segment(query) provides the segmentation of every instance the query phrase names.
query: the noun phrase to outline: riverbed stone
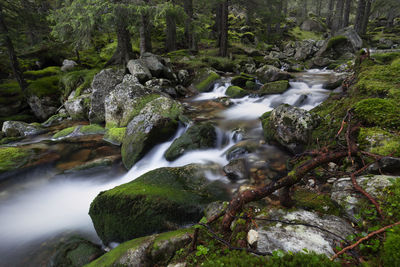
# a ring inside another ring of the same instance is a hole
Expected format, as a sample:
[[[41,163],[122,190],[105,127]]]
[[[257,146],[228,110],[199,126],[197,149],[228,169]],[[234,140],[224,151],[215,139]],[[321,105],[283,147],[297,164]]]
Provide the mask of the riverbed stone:
[[[265,65],[260,68],[256,70],[256,74],[262,83],[272,82],[282,80],[287,80],[291,78],[291,76],[288,72],[282,71],[279,69],[273,66],[269,65]]]
[[[264,135],[267,141],[275,141],[293,153],[298,153],[302,151],[304,145],[309,142],[312,132],[318,124],[318,118],[314,115],[307,111],[296,107],[293,107],[287,104],[282,104],[272,111],[264,114],[261,118],[263,127]]]
[[[277,250],[282,250],[288,252],[296,253],[301,252],[305,249],[329,256],[334,255],[336,247],[341,244],[341,241],[346,239],[350,235],[356,233],[351,225],[343,219],[332,215],[324,215],[302,210],[291,211],[279,210],[271,210],[267,215],[257,216],[257,218],[265,218],[278,221],[270,222],[261,220],[257,220],[258,229],[253,229],[258,232],[257,249],[262,252],[271,253]],[[288,221],[290,224],[283,223]]]
[[[365,201],[365,197],[361,193],[357,192],[354,188],[350,177],[346,177],[338,179],[334,183],[331,192],[331,196],[332,200],[336,202],[345,212],[346,217],[350,220],[355,223],[359,223],[362,219],[359,215],[362,207],[363,201]],[[377,175],[372,176],[363,176],[357,177],[357,181],[360,186],[369,194],[374,198],[377,199],[383,196],[385,188],[389,187],[393,183],[389,180],[395,179],[399,179],[399,177],[395,176]]]
[[[212,90],[214,85],[218,79],[219,80],[221,76],[211,69],[202,69],[197,73],[195,78],[193,82],[193,86],[197,91],[202,92],[207,92]]]
[[[217,136],[216,131],[214,127],[211,123],[201,123],[192,126],[183,134],[172,143],[165,153],[165,157],[168,161],[172,161],[180,157],[186,152],[198,149],[203,149],[212,148],[216,145]]]
[[[272,82],[268,83],[265,83],[256,93],[261,96],[265,95],[276,94],[280,94],[285,92],[289,87],[289,83],[287,80],[283,80],[281,81]]]
[[[104,69],[99,73],[95,75],[91,85],[92,88],[91,103],[89,114],[89,119],[91,123],[103,123],[105,120],[105,107],[104,105],[106,96],[113,90],[114,90],[116,86],[122,82],[124,77],[124,70]]]
[[[139,113],[141,108],[146,104],[152,100],[159,97],[159,94],[152,90],[140,84],[138,80],[135,76],[129,74],[124,76],[123,82],[117,85],[114,90],[109,93],[105,98],[104,106],[105,110],[105,120],[107,128],[120,127],[126,127],[131,120]]]
[[[249,94],[247,91],[238,86],[229,86],[226,91],[225,94],[230,97],[233,98],[241,98]]]
[[[235,159],[230,161],[227,165],[223,167],[223,170],[229,179],[234,181],[243,179],[248,178],[249,178],[249,172],[246,159],[242,158],[238,158],[240,159]]]
[[[127,266],[136,267],[165,266],[171,259],[177,251],[190,243],[193,230],[191,229],[181,229],[181,230],[148,236],[131,240],[124,243],[115,248],[103,256],[86,266],[90,267]]]
[[[205,166],[192,164],[183,167],[171,168],[160,168],[149,172],[130,182],[99,194],[92,203],[89,212],[97,233],[105,244],[113,241],[120,242],[157,232],[176,229],[180,226],[198,221],[201,217],[205,205],[216,200],[225,200],[229,197],[219,183],[209,181],[206,177],[206,172],[211,170]]]
[[[23,136],[21,137],[36,135],[37,135],[42,133],[46,131],[40,126],[33,124],[29,124],[24,122],[18,121],[5,121],[2,128],[2,132],[4,132],[7,137],[16,137]]]
[[[136,116],[129,122],[123,142],[121,151],[124,165],[128,170],[139,160],[144,156],[144,154],[157,144],[167,140],[174,134],[178,126],[178,118],[181,114],[183,110],[182,105],[178,102],[164,96],[160,96],[144,105],[144,106]]]

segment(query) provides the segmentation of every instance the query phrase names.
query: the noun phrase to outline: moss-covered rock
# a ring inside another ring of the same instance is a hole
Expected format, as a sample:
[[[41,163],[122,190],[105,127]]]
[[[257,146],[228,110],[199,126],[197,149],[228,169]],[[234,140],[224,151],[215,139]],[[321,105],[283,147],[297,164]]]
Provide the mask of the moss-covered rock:
[[[122,143],[125,136],[126,131],[126,127],[121,127],[123,128],[113,128],[107,129],[107,130],[103,138],[106,141],[112,144],[120,146]]]
[[[106,243],[113,241],[119,242],[146,235],[151,233],[174,229],[181,225],[194,222],[201,218],[204,205],[213,201],[226,198],[224,191],[215,184],[210,184],[205,176],[204,172],[206,168],[196,165],[188,165],[184,167],[174,168],[162,168],[151,171],[145,174],[131,182],[101,193],[94,200],[91,205],[89,213],[93,221],[96,230],[100,238]]]
[[[232,85],[238,86],[241,87],[245,87],[247,82],[255,82],[255,77],[252,76],[244,73],[241,73],[240,75],[233,77],[231,81]]]
[[[0,174],[6,172],[17,169],[27,164],[33,153],[30,149],[26,149],[17,147],[4,147],[0,148]]]
[[[48,266],[53,267],[67,266],[76,267],[80,267],[84,265],[89,263],[99,257],[104,253],[99,245],[96,245],[87,240],[80,237],[72,237],[60,243],[57,247],[56,252],[49,261]]]
[[[316,211],[322,213],[338,216],[340,215],[340,211],[337,204],[333,202],[328,194],[318,193],[313,192],[306,189],[298,189],[294,191],[293,199],[296,207],[301,208],[307,210]]]
[[[181,104],[169,98],[161,96],[147,103],[143,108],[138,115],[134,117],[127,127],[127,131],[122,144],[122,150],[121,150],[124,166],[129,169],[139,160],[144,156],[147,151],[157,144],[167,140],[174,134],[178,126],[178,117],[182,114],[183,108]]]
[[[232,98],[241,98],[249,94],[248,93],[248,92],[240,87],[238,86],[229,86],[225,93],[228,96]]]
[[[358,140],[359,145],[360,143],[360,148],[366,151],[384,156],[392,155],[396,157],[400,157],[400,136],[389,132],[384,130],[377,127],[371,128],[361,128],[359,133]]]
[[[221,78],[217,73],[210,69],[203,69],[197,74],[195,79],[193,83],[195,89],[196,89],[200,92],[207,92],[211,90],[212,90],[213,86],[214,86],[215,82]]]
[[[174,141],[165,153],[165,157],[168,161],[172,161],[176,159],[182,155],[186,152],[198,149],[213,148],[216,142],[217,136],[214,126],[210,123],[205,123],[192,126],[182,135]]]
[[[46,131],[39,125],[29,124],[24,122],[18,121],[5,121],[3,124],[2,130],[8,138],[9,137],[13,137],[24,136],[22,137],[33,135],[37,135]]]
[[[177,250],[181,249],[190,242],[193,231],[192,229],[183,229],[175,231],[163,233],[161,234],[149,236],[128,241],[115,248],[97,260],[90,263],[87,267],[129,266],[166,266]]]
[[[357,117],[366,124],[370,126],[379,126],[393,128],[400,128],[400,105],[395,101],[390,99],[372,98],[368,98],[370,99],[365,99],[358,102],[354,105],[355,113]]]
[[[283,71],[273,66],[267,65],[265,65],[260,68],[256,70],[256,74],[262,83],[266,83],[271,82],[283,80],[288,80],[292,77],[291,76],[288,72]]]
[[[55,76],[60,74],[61,72],[60,67],[54,66],[52,66],[39,70],[24,71],[24,77],[28,79],[32,80],[45,77],[51,76]]]
[[[274,94],[280,94],[285,92],[289,87],[289,82],[286,80],[281,80],[283,81],[279,81],[267,83],[262,86],[257,92],[257,94],[261,96],[265,95]]]
[[[52,139],[62,139],[66,138],[83,136],[90,135],[101,135],[105,133],[105,129],[101,126],[96,124],[92,124],[90,125],[81,125],[69,127],[62,130],[53,135]]]

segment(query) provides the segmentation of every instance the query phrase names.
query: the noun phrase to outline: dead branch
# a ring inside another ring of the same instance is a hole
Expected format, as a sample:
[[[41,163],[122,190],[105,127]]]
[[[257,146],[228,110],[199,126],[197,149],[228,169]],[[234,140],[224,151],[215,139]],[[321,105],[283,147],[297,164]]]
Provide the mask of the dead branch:
[[[339,256],[343,254],[347,251],[353,249],[359,245],[361,243],[366,240],[367,240],[376,235],[386,231],[386,230],[395,226],[400,225],[400,221],[395,223],[384,227],[371,233],[364,237],[360,239],[355,243],[349,246],[344,248],[344,249],[337,253],[333,256],[331,258],[332,261],[338,257]]]

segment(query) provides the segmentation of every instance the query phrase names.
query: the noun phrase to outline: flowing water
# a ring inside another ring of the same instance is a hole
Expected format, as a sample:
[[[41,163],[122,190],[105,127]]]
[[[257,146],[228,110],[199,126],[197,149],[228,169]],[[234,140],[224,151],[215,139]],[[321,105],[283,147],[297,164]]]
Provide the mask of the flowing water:
[[[163,155],[174,139],[180,136],[187,129],[181,126],[173,138],[167,142],[156,146],[140,161],[126,173],[111,169],[107,172],[84,174],[77,173],[57,175],[53,167],[49,166],[27,172],[12,178],[12,182],[0,182],[0,266],[37,266],[43,263],[38,258],[48,256],[50,252],[42,252],[51,247],[52,241],[57,242],[59,237],[72,233],[79,233],[95,242],[100,243],[88,214],[90,204],[99,192],[112,188],[120,184],[128,182],[151,170],[162,167],[181,166],[192,163],[215,163],[223,167],[228,163],[225,152],[243,138],[261,141],[262,137],[261,123],[258,119],[263,113],[271,110],[283,102],[309,110],[321,103],[326,99],[330,92],[322,88],[322,84],[331,79],[334,74],[328,71],[312,70],[307,72],[298,74],[295,80],[290,83],[290,89],[283,94],[260,97],[247,97],[232,100],[229,106],[218,103],[219,98],[225,97],[225,91],[230,84],[228,79],[224,82],[216,84],[212,92],[201,94],[192,99],[186,100],[187,104],[192,109],[192,118],[199,121],[209,119],[217,124],[218,140],[216,148],[205,150],[188,152],[183,156],[172,162],[165,161]],[[278,148],[264,144],[258,154],[253,156],[257,158],[270,158],[286,160],[289,156]],[[210,179],[219,179],[226,182],[227,186],[233,185],[225,176],[210,174]],[[34,142],[42,142],[36,138]]]

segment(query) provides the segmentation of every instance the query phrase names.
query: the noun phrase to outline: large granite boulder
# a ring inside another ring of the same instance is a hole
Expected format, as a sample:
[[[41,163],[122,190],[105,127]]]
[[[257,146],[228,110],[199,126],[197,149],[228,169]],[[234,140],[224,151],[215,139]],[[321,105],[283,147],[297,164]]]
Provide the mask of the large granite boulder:
[[[212,90],[214,85],[221,77],[221,76],[211,69],[202,69],[196,73],[196,76],[193,82],[193,86],[197,91],[202,92],[207,92]]]
[[[182,104],[164,96],[159,96],[146,104],[128,124],[121,151],[124,165],[129,169],[139,160],[143,157],[146,152],[156,145],[169,139],[175,132],[178,126],[178,118],[183,110]]]
[[[217,183],[211,183],[206,177],[206,172],[211,170],[207,167],[200,165],[188,165],[183,167],[173,168],[160,168],[149,172],[130,182],[101,193],[91,203],[89,214],[93,221],[97,233],[105,244],[113,241],[122,242],[137,237],[143,236],[157,232],[176,229],[183,225],[196,222],[202,217],[205,205],[214,201],[228,199],[225,190]]]
[[[175,80],[175,76],[171,69],[167,65],[165,61],[162,57],[147,52],[142,54],[140,60],[150,71],[153,76],[159,78],[166,78],[171,80]]]
[[[204,123],[191,126],[186,132],[174,141],[165,153],[165,157],[168,161],[172,161],[176,159],[182,155],[186,152],[198,149],[214,148],[217,140],[217,135],[214,126],[210,123]]]
[[[139,113],[141,108],[143,108],[145,104],[160,96],[156,94],[152,90],[147,88],[140,84],[138,80],[135,76],[129,74],[124,76],[123,82],[117,85],[113,91],[112,91],[106,96],[104,104],[105,108],[105,119],[107,128],[120,127],[126,127],[131,120]]]
[[[75,120],[84,120],[88,118],[88,115],[90,107],[90,101],[91,95],[89,94],[85,94],[80,96],[75,98],[75,97],[68,100],[64,103],[64,106],[68,113],[71,118]]]
[[[144,64],[141,60],[130,60],[127,65],[127,67],[130,73],[139,80],[142,84],[146,82],[152,78],[152,76],[150,70]]]
[[[264,133],[266,140],[270,141],[274,140],[292,152],[297,153],[302,151],[303,145],[308,143],[312,133],[312,131],[318,124],[318,119],[308,111],[295,107],[283,103],[271,112],[265,113],[262,117],[262,121]]]
[[[46,131],[40,126],[33,124],[29,124],[24,122],[18,121],[5,121],[2,128],[2,132],[4,132],[7,137],[15,137],[22,136],[22,137],[41,134],[42,133]]]
[[[124,74],[124,70],[106,69],[94,76],[91,87],[92,87],[91,104],[89,114],[89,119],[91,123],[103,123],[105,120],[105,108],[104,104],[106,96],[119,84],[123,81]]]
[[[264,65],[264,66],[256,70],[256,74],[262,83],[272,82],[282,80],[287,80],[291,78],[291,76],[288,72],[282,71],[279,69],[273,66],[268,65]]]

